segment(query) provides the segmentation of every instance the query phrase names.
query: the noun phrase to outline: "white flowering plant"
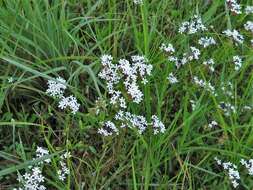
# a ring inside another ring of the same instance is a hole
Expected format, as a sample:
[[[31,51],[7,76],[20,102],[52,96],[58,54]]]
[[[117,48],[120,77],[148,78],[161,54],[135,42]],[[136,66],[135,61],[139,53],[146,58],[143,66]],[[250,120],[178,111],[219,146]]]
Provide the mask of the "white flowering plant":
[[[53,1],[45,0],[27,1],[3,0],[0,4],[0,133],[0,189],[36,190],[55,189],[234,189],[252,189],[253,185],[252,136],[253,80],[253,2],[245,0],[194,0],[190,1],[150,0],[89,0]]]

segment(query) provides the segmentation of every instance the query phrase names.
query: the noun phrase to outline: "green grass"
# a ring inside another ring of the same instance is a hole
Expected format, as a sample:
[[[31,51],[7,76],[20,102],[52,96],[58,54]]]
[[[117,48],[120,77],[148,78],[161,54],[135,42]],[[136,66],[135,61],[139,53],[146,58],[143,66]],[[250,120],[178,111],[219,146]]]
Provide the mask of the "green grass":
[[[253,72],[252,68],[253,50],[248,42],[240,46],[236,46],[220,32],[232,27],[241,30],[249,42],[252,35],[243,29],[243,24],[253,16],[237,15],[231,14],[223,1],[219,0],[210,1],[200,0],[145,0],[143,5],[136,5],[130,0],[4,0],[0,2],[0,156],[0,189],[11,189],[18,186],[17,172],[24,173],[28,166],[42,160],[32,160],[37,145],[49,148],[52,163],[43,169],[48,189],[132,189],[136,190],[161,189],[232,189],[228,176],[214,161],[214,156],[238,164],[241,158],[252,159],[253,128],[252,110],[242,111],[243,106],[253,104]],[[145,98],[139,105],[129,102],[128,111],[144,116],[150,121],[153,114],[158,115],[166,126],[166,133],[155,136],[150,129],[141,136],[131,130],[121,132],[118,136],[102,137],[96,132],[101,122],[113,118],[117,110],[108,104],[109,98],[104,81],[97,76],[101,68],[100,59],[101,54],[110,54],[117,60],[137,54],[145,55],[153,66],[152,74],[147,85],[141,87]],[[177,70],[172,63],[167,60],[167,56],[159,50],[161,43],[167,42],[172,43],[177,50],[176,55],[180,56],[192,46],[197,46],[197,40],[204,34],[184,35],[177,32],[181,23],[191,18],[195,14],[201,14],[205,24],[214,28],[204,33],[215,38],[218,44],[215,48],[209,48],[202,53],[200,61],[188,64]],[[67,79],[68,86],[68,94],[74,94],[81,105],[79,112],[74,116],[67,111],[57,109],[57,101],[46,95],[47,81],[57,76]],[[73,156],[67,161],[70,174],[64,183],[57,178],[56,172],[58,168],[59,153],[69,150]],[[218,96],[214,96],[207,91],[199,88],[191,82],[194,75],[215,85]],[[240,169],[240,185],[242,189],[253,189],[253,179],[245,169]],[[226,116],[218,106],[221,101],[228,102],[237,107],[236,113]],[[243,55],[244,64],[240,72],[236,72],[231,61],[232,55]],[[231,82],[234,87],[233,91],[234,99],[226,95],[221,88],[221,82]],[[216,71],[212,74],[200,63],[209,58],[214,58]],[[180,82],[174,85],[169,84],[167,77],[170,72],[175,73]],[[206,127],[211,120],[216,120],[220,125],[212,130]],[[190,100],[195,100],[197,104],[196,109],[192,110]],[[98,106],[102,110],[98,117],[95,113]],[[245,5],[250,5],[250,1],[240,1]],[[15,78],[13,83],[8,82],[9,77]],[[104,101],[94,103],[100,96]]]

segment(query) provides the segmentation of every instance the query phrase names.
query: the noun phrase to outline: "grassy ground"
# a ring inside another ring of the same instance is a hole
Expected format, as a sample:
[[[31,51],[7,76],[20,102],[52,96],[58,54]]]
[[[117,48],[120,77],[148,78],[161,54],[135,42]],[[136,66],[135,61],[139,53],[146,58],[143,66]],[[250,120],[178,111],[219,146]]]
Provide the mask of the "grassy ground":
[[[226,171],[216,164],[215,157],[238,164],[241,158],[248,159],[252,157],[253,130],[252,109],[245,110],[243,106],[252,106],[253,96],[253,73],[252,68],[253,50],[249,42],[253,35],[243,29],[243,24],[253,16],[235,15],[228,10],[223,0],[146,0],[143,5],[136,5],[130,0],[7,0],[0,3],[0,147],[0,189],[11,189],[18,186],[17,171],[23,174],[29,165],[37,161],[33,159],[37,145],[49,149],[52,163],[43,167],[43,174],[46,178],[45,185],[50,189],[173,189],[231,189],[232,187]],[[156,113],[168,129],[164,134],[154,135],[149,130],[141,136],[130,130],[111,137],[103,137],[97,133],[100,122],[113,118],[117,110],[108,104],[109,96],[105,87],[105,82],[97,76],[101,68],[100,57],[104,54],[110,54],[117,60],[137,54],[144,55],[154,67],[148,85],[141,87],[145,98],[139,105],[129,101],[127,110],[133,113],[143,115],[150,121],[151,115]],[[159,49],[162,43],[172,43],[176,49],[176,55],[180,56],[191,46],[200,46],[196,43],[200,37],[206,35],[214,37],[217,43],[214,47],[203,50],[200,60],[186,65],[179,69],[175,68],[174,64],[168,61],[166,54]],[[46,94],[47,80],[58,76],[67,80],[69,94],[73,94],[81,105],[78,113],[74,115],[69,112],[58,109],[56,100]],[[192,35],[179,34],[178,29],[183,21],[189,20],[195,14],[201,15],[206,26],[214,26],[206,32]],[[59,154],[67,150],[73,155],[66,163],[71,172],[63,183],[57,177]],[[220,32],[228,28],[237,29],[246,36],[245,44],[237,46]],[[240,188],[250,190],[253,186],[253,179],[244,168],[240,168]],[[216,96],[206,90],[195,85],[192,81],[194,76],[210,82],[215,88]],[[220,102],[228,102],[236,107],[236,111],[227,117],[219,106]],[[234,55],[242,55],[243,65],[240,71],[235,71],[231,60]],[[200,63],[209,58],[215,59],[215,72],[211,73]],[[171,85],[167,79],[171,71],[177,76],[179,83]],[[211,129],[207,125],[214,119],[219,125]],[[192,109],[190,100],[196,101],[196,108]],[[102,111],[99,115],[94,114],[99,106]],[[241,1],[244,5],[251,5],[249,1]],[[227,90],[229,81],[233,88]],[[100,97],[105,101],[95,102]],[[9,82],[10,76],[15,81]],[[227,91],[233,93],[228,96]],[[226,90],[222,89],[225,84]]]

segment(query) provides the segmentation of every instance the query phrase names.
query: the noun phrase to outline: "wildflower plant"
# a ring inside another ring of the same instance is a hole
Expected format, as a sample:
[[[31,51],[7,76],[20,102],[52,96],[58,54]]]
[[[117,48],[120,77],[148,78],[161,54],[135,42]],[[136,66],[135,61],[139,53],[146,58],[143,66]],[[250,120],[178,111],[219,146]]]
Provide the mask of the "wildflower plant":
[[[253,188],[252,167],[252,137],[253,79],[252,75],[253,29],[253,2],[236,0],[190,1],[173,1],[165,0],[155,1],[141,0],[87,1],[83,0],[61,1],[23,1],[17,4],[14,0],[0,2],[0,43],[1,47],[0,82],[0,143],[1,147],[0,182],[17,189],[149,189],[228,189],[232,188],[249,189]],[[30,161],[35,164],[25,167],[22,162],[33,156],[25,154],[33,144],[47,144],[50,150],[40,147],[30,153],[35,156]],[[72,156],[67,153],[52,158],[50,152],[73,149]],[[36,162],[44,156],[49,158]]]

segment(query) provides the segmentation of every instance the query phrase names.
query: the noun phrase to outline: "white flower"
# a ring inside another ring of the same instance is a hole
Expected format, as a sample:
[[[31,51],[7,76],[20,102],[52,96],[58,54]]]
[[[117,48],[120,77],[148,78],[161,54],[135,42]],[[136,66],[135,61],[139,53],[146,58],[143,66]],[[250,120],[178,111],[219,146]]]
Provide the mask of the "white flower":
[[[114,123],[110,121],[106,121],[103,125],[103,127],[98,130],[98,133],[102,135],[107,137],[108,136],[112,136],[114,134],[118,135],[119,134],[119,130],[118,129]]]
[[[219,124],[215,121],[210,121],[212,122],[207,125],[209,126],[207,127],[212,128],[218,125]]]
[[[68,97],[62,97],[62,98],[59,103],[58,107],[61,109],[63,109],[70,108],[72,113],[75,114],[76,114],[76,113],[79,109],[80,105],[77,101],[77,99],[73,96],[72,95]]]
[[[38,146],[36,150],[36,158],[40,158],[44,156],[49,155],[49,151],[46,149]],[[49,163],[52,161],[50,159],[46,159],[45,161],[44,159],[44,162]],[[41,165],[43,162],[40,162]]]
[[[229,103],[221,102],[219,106],[219,108],[223,110],[225,115],[228,116],[232,114],[230,113],[236,113],[236,109],[234,105],[233,107],[233,105]]]
[[[211,45],[215,45],[216,43],[216,42],[213,37],[201,37],[198,41],[198,43],[204,47],[205,48]]]
[[[203,62],[203,64],[209,67],[209,68],[213,73],[214,71],[214,64],[215,64],[213,59],[209,59]]]
[[[19,189],[30,190],[46,190],[46,187],[42,184],[45,180],[45,178],[42,174],[42,172],[40,168],[39,167],[35,167],[30,170],[32,171],[26,172],[24,175],[20,176],[19,174],[18,180],[23,188],[19,188]]]
[[[58,176],[61,181],[64,181],[65,180],[67,175],[69,175],[70,172],[68,168],[67,167],[65,162],[61,160],[60,163],[60,168],[57,172]]]
[[[170,44],[170,43],[166,45],[167,44],[163,43],[162,44],[160,48],[162,50],[166,52],[167,53],[174,53],[175,51],[175,50],[172,44]]]
[[[136,55],[131,57],[131,62],[125,59],[120,59],[117,64],[112,64],[112,57],[108,55],[102,55],[101,60],[103,67],[102,71],[99,73],[99,77],[106,80],[107,86],[108,91],[111,96],[110,104],[115,104],[119,103],[121,108],[126,108],[126,104],[125,100],[122,95],[121,91],[116,90],[118,82],[123,82],[124,85],[127,92],[132,98],[134,102],[139,104],[143,100],[143,95],[138,84],[138,80],[139,78],[144,85],[148,82],[145,76],[150,76],[153,67],[151,64],[147,64],[148,60],[143,56]]]
[[[197,33],[199,31],[203,31],[207,30],[203,23],[202,24],[202,20],[200,16],[196,15],[195,14],[190,22],[188,21],[182,23],[179,29],[179,33],[183,33],[192,34]]]
[[[233,61],[235,65],[235,70],[238,71],[242,66],[242,59],[237,55],[238,56],[233,56]]]
[[[178,82],[177,78],[172,74],[174,73],[170,73],[168,77],[167,78],[171,84],[174,84]]]
[[[218,165],[222,166],[225,171],[227,171],[229,178],[230,179],[233,186],[235,188],[239,185],[238,181],[240,180],[240,176],[238,170],[237,171],[237,166],[233,164],[230,162],[223,162],[216,157],[214,158]]]
[[[196,101],[192,100],[190,100],[191,105],[193,112],[195,110],[196,106]]]
[[[226,0],[227,3],[231,11],[237,14],[241,14],[242,13],[241,8],[241,6],[242,5],[238,4],[236,0]]]
[[[9,77],[8,79],[8,83],[13,83],[14,82],[14,78],[13,77]]]
[[[143,4],[143,0],[134,0],[132,1],[136,4]]]
[[[248,14],[252,14],[253,12],[253,6],[248,6],[245,8],[245,12],[248,16]]]
[[[48,80],[47,85],[48,83],[48,90],[47,88],[46,93],[53,97],[58,97],[58,98],[63,96],[63,94],[66,88],[66,80],[62,79],[64,78],[59,77],[54,80]]]
[[[215,89],[211,84],[210,82],[205,82],[204,80],[197,78],[199,77],[194,76],[193,80],[195,84],[203,88],[204,88],[215,95],[217,95],[215,93]]]
[[[191,52],[191,55],[188,57],[189,61],[196,60],[198,60],[201,53],[199,49],[195,47],[191,46],[190,48]]]
[[[247,161],[243,159],[241,159],[240,163],[247,168],[249,175],[253,175],[253,159],[251,159]]]
[[[136,128],[137,129],[139,134],[142,134],[146,129],[148,125],[147,121],[146,121],[145,117],[139,115],[131,114],[130,112],[126,112],[120,111],[115,115],[115,119],[122,122],[121,127],[121,129],[123,125],[124,129],[126,127],[132,128]]]
[[[244,28],[248,31],[253,32],[253,22],[251,21],[247,21],[245,25],[244,23]]]
[[[244,40],[244,37],[236,30],[235,29],[232,31],[228,29],[224,31],[223,30],[223,34],[224,34],[229,37],[233,37],[231,38],[237,43],[242,44]]]
[[[165,131],[165,127],[164,125],[159,119],[156,115],[152,115],[151,120],[152,118],[152,124],[154,132],[155,135],[159,133],[164,133]]]

